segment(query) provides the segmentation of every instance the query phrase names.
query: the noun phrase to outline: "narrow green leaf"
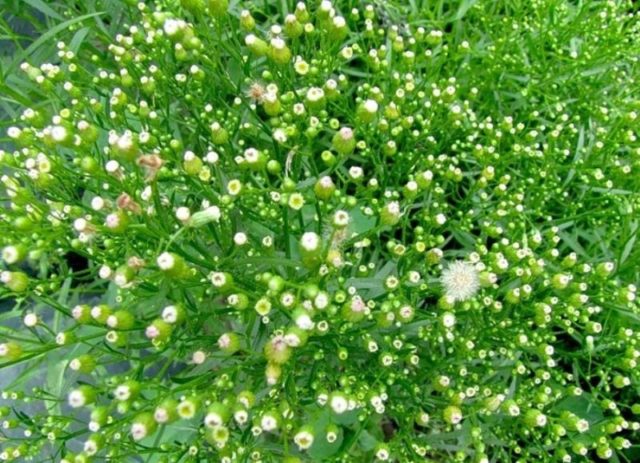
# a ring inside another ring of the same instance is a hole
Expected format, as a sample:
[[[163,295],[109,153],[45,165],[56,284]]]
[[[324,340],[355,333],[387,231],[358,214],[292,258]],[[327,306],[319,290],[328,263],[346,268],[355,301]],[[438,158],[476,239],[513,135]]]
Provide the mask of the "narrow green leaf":
[[[30,6],[44,14],[45,16],[59,20],[65,19],[58,13],[45,3],[41,0],[24,0],[24,2],[30,5]]]

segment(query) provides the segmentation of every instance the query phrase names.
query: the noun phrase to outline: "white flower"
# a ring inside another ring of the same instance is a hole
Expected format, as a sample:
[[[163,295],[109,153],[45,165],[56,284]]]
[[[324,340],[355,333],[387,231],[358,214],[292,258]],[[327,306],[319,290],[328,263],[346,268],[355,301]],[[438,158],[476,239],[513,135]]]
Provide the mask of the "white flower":
[[[444,288],[446,296],[458,301],[462,301],[467,300],[474,296],[480,286],[477,270],[473,265],[462,261],[455,261],[450,264],[442,273],[440,280]]]
[[[294,437],[294,441],[298,447],[299,450],[305,450],[311,447],[314,440],[314,436],[310,432],[306,431],[299,431]]]
[[[86,403],[86,399],[84,393],[80,390],[75,390],[71,391],[68,397],[68,401],[69,405],[73,408],[78,408],[84,406]]]
[[[132,427],[131,428],[131,433],[134,440],[140,440],[147,436],[147,427],[142,423],[133,423]]]
[[[158,267],[162,270],[168,270],[172,269],[175,264],[175,260],[171,254],[167,252],[163,252],[158,258],[157,261]]]
[[[319,246],[320,242],[320,237],[316,233],[312,232],[307,232],[302,235],[301,244],[304,250],[311,252],[317,250]]]

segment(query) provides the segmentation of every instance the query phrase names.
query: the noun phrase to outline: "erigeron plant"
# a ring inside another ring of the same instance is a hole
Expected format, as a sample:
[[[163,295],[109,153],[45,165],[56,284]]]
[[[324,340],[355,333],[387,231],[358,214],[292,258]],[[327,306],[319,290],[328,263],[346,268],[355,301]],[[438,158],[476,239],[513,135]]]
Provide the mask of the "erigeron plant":
[[[43,38],[58,38],[57,53],[42,64],[27,56],[19,68],[29,83],[22,98],[7,78],[10,105],[25,105],[5,132],[11,147],[1,152],[3,193],[1,296],[8,308],[1,316],[0,366],[4,373],[0,461],[300,462],[305,461],[559,462],[637,459],[640,317],[636,295],[640,258],[636,244],[640,201],[637,80],[640,45],[638,15],[631,2],[372,2],[229,2],[225,0],[117,1],[118,9],[104,13],[63,0],[48,5],[27,2],[60,22],[58,9],[74,13]]]

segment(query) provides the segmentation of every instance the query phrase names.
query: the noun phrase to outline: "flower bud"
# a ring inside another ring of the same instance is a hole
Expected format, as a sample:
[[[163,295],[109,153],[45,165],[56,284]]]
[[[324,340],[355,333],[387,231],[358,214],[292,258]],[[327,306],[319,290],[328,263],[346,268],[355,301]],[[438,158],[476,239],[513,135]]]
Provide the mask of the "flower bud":
[[[19,344],[12,341],[0,344],[0,359],[4,361],[12,361],[16,360],[20,358],[22,354],[22,349]]]
[[[290,50],[284,41],[280,38],[275,37],[271,41],[269,47],[269,56],[272,60],[278,64],[286,64],[290,62],[292,55]]]
[[[265,344],[264,351],[265,356],[270,363],[279,365],[287,362],[291,356],[292,352],[283,335],[275,335]]]
[[[72,309],[71,314],[72,316],[78,323],[83,324],[89,323],[91,320],[91,307],[85,304],[83,305],[77,305]]]
[[[177,407],[178,409],[178,403],[175,399],[171,398],[167,398],[160,403],[156,408],[153,416],[155,421],[159,424],[166,424],[170,423],[174,421],[178,418]]]
[[[327,176],[323,176],[318,180],[314,186],[314,192],[318,198],[324,200],[328,200],[332,196],[336,189],[336,187],[331,177]]]
[[[107,326],[113,329],[128,330],[132,328],[134,324],[135,320],[133,316],[129,311],[123,310],[118,310],[112,314],[107,317],[106,322]]]
[[[190,272],[186,263],[182,257],[174,253],[164,252],[157,259],[157,264],[161,271],[163,271],[168,277],[173,278],[180,279],[188,277]]]
[[[183,168],[187,174],[193,176],[197,176],[201,172],[203,165],[203,161],[192,152],[188,151],[184,154],[183,161]]]
[[[294,441],[300,451],[309,449],[312,445],[314,441],[314,432],[312,426],[303,426],[294,436]]]
[[[216,402],[211,404],[208,409],[204,419],[204,423],[207,427],[212,428],[223,425],[228,421],[231,415],[231,411],[228,406],[220,402]]]
[[[234,280],[231,274],[227,272],[212,272],[209,276],[211,282],[214,288],[219,291],[224,293],[229,291],[233,289],[234,285]]]
[[[187,222],[187,226],[197,228],[212,222],[218,222],[221,217],[221,212],[218,206],[210,206],[210,207],[192,214]]]
[[[245,45],[249,48],[251,52],[258,56],[265,56],[270,53],[270,48],[268,44],[263,40],[259,38],[253,34],[250,34],[245,37]]]
[[[218,339],[217,344],[220,349],[225,353],[230,355],[236,352],[240,349],[240,337],[235,333],[229,332],[221,335]]]
[[[98,406],[91,411],[90,418],[89,429],[93,432],[98,432],[104,425],[108,423],[109,417],[109,408],[105,406]]]
[[[352,322],[357,322],[362,320],[370,313],[370,309],[362,299],[358,295],[345,303],[342,307],[341,313],[346,320]]]
[[[216,18],[220,18],[224,16],[227,12],[229,5],[229,0],[208,0],[208,4],[209,12],[212,16]]]
[[[106,216],[105,221],[105,228],[109,231],[113,233],[121,234],[126,230],[129,223],[129,218],[124,210],[120,209]]]
[[[150,435],[154,433],[157,427],[157,424],[152,414],[148,412],[144,412],[137,415],[134,419],[131,426],[131,432],[132,438],[136,441],[141,440]]]
[[[25,258],[27,254],[27,250],[26,246],[22,244],[12,245],[7,246],[2,249],[2,258],[8,265],[15,264],[21,261]]]
[[[372,99],[368,99],[358,105],[356,112],[358,119],[363,123],[368,123],[372,122],[375,118],[379,107],[377,102]]]
[[[0,274],[0,281],[10,290],[17,293],[22,293],[28,289],[29,281],[29,277],[24,272],[20,272],[2,271]]]
[[[69,366],[72,370],[77,371],[88,374],[94,370],[96,366],[96,362],[93,356],[88,354],[84,354],[73,359],[69,362]]]
[[[443,412],[443,419],[448,423],[454,425],[459,423],[463,418],[462,412],[458,406],[450,405],[445,408]]]
[[[101,304],[91,308],[91,317],[97,322],[101,324],[106,324],[108,319],[112,312],[111,308],[107,305]]]
[[[524,418],[525,424],[531,428],[536,427],[544,427],[547,423],[547,417],[543,413],[536,409],[530,409],[525,413]]]
[[[228,143],[229,136],[228,131],[217,122],[213,122],[210,127],[213,144],[220,145]]]
[[[85,406],[95,402],[96,396],[95,390],[91,386],[87,385],[82,385],[77,388],[71,391],[68,396],[68,401],[69,405],[73,408],[77,408]]]
[[[355,136],[353,130],[347,127],[343,127],[337,132],[332,139],[332,146],[339,154],[344,155],[348,155],[352,153],[356,146],[356,141]]]
[[[300,250],[303,263],[308,267],[314,267],[320,262],[322,250],[322,245],[321,238],[314,232],[305,232],[301,238],[300,243]]]
[[[180,3],[183,8],[191,13],[191,14],[196,15],[200,14],[204,12],[205,6],[204,0],[180,0]]]
[[[256,23],[249,10],[242,10],[240,14],[240,24],[242,28],[248,31],[253,30],[255,27]]]
[[[400,204],[396,201],[392,201],[383,207],[380,212],[380,219],[382,224],[385,225],[391,226],[395,225],[399,222],[402,215],[400,208]]]
[[[304,33],[304,29],[303,25],[299,22],[297,16],[290,14],[285,17],[284,26],[284,31],[286,35],[290,38],[295,39],[299,37]]]
[[[154,342],[154,344],[166,342],[169,338],[171,334],[172,330],[172,325],[160,318],[154,320],[145,330],[146,337]]]

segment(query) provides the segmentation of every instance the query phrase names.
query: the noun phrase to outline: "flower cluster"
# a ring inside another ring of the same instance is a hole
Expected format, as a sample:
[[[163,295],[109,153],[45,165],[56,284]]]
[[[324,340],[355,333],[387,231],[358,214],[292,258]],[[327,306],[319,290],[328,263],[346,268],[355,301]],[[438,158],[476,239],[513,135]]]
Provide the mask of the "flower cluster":
[[[74,16],[57,29],[56,53],[44,63],[29,58],[19,68],[30,94],[6,131],[6,149],[1,151],[0,296],[5,304],[0,331],[0,368],[7,373],[0,408],[0,461],[130,461],[177,462],[430,461],[434,462],[635,461],[640,427],[640,306],[636,299],[639,270],[640,153],[637,82],[640,51],[640,16],[631,1],[435,2],[266,2],[199,0],[140,2],[117,0],[108,30],[98,13]]]

